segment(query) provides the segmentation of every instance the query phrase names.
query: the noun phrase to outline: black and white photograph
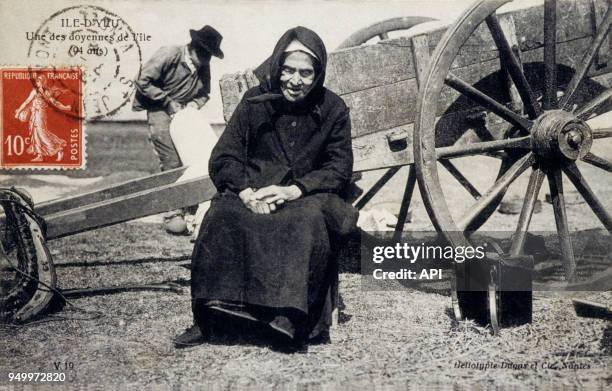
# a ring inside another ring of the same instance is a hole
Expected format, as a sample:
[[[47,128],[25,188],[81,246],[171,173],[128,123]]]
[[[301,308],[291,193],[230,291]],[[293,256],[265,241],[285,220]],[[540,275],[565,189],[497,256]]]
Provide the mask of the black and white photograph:
[[[347,390],[495,389],[602,390],[612,388],[612,1],[608,0],[241,0],[0,0],[0,390],[62,389]]]

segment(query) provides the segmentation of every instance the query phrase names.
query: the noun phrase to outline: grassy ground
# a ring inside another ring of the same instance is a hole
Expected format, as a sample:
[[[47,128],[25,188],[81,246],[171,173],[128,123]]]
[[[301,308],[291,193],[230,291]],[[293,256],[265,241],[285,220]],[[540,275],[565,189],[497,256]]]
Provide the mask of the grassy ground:
[[[62,289],[141,283],[173,282],[183,287],[185,293],[138,291],[74,298],[69,305],[37,323],[19,328],[0,328],[0,388],[7,383],[7,372],[56,372],[53,362],[72,363],[73,369],[64,370],[72,387],[111,388],[128,385],[134,388],[207,386],[219,389],[392,389],[422,388],[426,386],[488,389],[495,385],[509,388],[604,389],[612,385],[612,326],[608,321],[578,318],[571,307],[571,295],[610,304],[612,300],[610,291],[573,293],[535,292],[533,323],[503,330],[500,336],[492,336],[490,329],[468,322],[453,321],[447,279],[439,285],[373,292],[363,289],[357,260],[344,257],[339,281],[343,305],[339,326],[331,331],[332,344],[312,346],[306,354],[282,354],[252,340],[218,338],[203,346],[177,352],[170,340],[191,323],[187,267],[192,245],[186,237],[168,237],[156,223],[131,222],[49,242]],[[74,182],[90,187],[152,172],[156,169],[143,126],[89,127],[89,167],[87,173],[69,173]],[[574,204],[569,209],[574,245],[598,243],[609,252],[609,238],[583,204]],[[2,176],[2,184],[29,186],[37,196],[75,191],[31,176]],[[555,238],[548,235],[546,240],[552,260],[538,266],[537,280],[560,280],[562,275]],[[403,178],[399,175],[372,203],[372,208],[387,208],[394,213],[399,204]],[[414,218],[407,230],[431,228],[418,195],[413,202]],[[554,230],[550,205],[543,201],[543,211],[533,217],[536,231]],[[491,220],[491,230],[512,230],[518,216],[495,213]],[[486,188],[486,174],[495,170],[484,160],[471,171],[480,187]],[[460,189],[449,189],[454,208],[469,208]],[[608,178],[591,184],[598,194],[609,194],[612,186]],[[100,183],[77,182],[85,177],[106,176]],[[461,367],[465,362],[477,366],[498,365],[485,370]],[[520,194],[527,180],[522,177],[512,194]],[[376,180],[374,173],[363,179],[366,184]],[[603,200],[610,207],[611,197]],[[45,192],[35,191],[45,186]]]

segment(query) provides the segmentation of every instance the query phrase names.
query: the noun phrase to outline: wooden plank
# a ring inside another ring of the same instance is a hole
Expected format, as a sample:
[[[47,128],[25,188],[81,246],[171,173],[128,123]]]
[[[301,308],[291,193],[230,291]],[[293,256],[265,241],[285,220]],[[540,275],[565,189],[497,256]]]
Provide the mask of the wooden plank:
[[[557,2],[557,42],[563,42],[587,36],[593,36],[591,25],[591,9],[590,0],[563,0]],[[512,11],[522,51],[530,50],[536,48],[541,48],[543,44],[544,9],[543,4],[538,5],[540,6]]]
[[[227,75],[223,75],[219,82],[220,84],[220,88],[222,101],[224,118],[226,123],[228,122],[233,112],[240,101],[243,95],[248,89],[248,84],[246,80],[245,73],[250,71],[248,70],[245,72],[238,72]]]
[[[217,190],[208,176],[166,185],[91,204],[45,216],[47,224],[47,239],[50,240],[115,224],[180,208],[191,206],[211,199]]]
[[[413,60],[411,54],[411,40],[399,39],[389,39],[374,45],[366,45],[342,50],[330,53],[328,61],[328,70],[326,74],[326,87],[340,95],[369,89],[378,86],[391,84],[414,78],[415,74]]]
[[[175,182],[183,173],[186,167],[182,167],[172,170],[158,173],[147,177],[130,180],[119,184],[69,197],[43,202],[35,206],[35,211],[44,217],[48,215],[94,203],[156,187],[169,184]]]
[[[413,158],[412,135],[413,125],[409,124],[384,131],[373,133],[358,137],[353,139],[353,152],[354,158],[353,171],[358,172],[372,170],[406,164],[412,164],[414,160]],[[391,149],[389,139],[404,139],[403,149],[398,148],[395,152]]]
[[[414,117],[414,110],[418,93],[416,81],[414,78],[396,83],[377,87],[343,96],[345,102],[351,110],[351,115],[352,133],[354,137],[367,134],[374,133],[381,130],[388,129],[412,122]]]

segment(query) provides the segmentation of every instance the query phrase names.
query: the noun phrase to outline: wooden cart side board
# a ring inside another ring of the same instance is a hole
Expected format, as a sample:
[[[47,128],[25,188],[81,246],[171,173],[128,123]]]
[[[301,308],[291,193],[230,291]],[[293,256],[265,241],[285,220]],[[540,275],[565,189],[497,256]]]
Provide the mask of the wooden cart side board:
[[[43,202],[35,206],[35,211],[40,215],[45,216],[64,211],[126,195],[145,190],[174,183],[185,171],[185,166],[177,169],[162,172],[145,177],[130,180],[103,188],[94,190],[69,197]]]
[[[67,210],[45,216],[47,227],[47,239],[50,240],[123,222],[171,210],[192,206],[211,199],[217,190],[208,176],[190,180],[167,184],[163,186],[156,187]]]

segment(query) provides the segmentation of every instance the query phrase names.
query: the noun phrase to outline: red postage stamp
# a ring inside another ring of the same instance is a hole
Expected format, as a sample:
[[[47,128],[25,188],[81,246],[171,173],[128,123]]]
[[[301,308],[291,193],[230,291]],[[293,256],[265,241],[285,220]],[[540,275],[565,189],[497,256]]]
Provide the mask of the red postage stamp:
[[[83,126],[82,77],[81,68],[61,68],[1,67],[0,72],[0,127],[1,139],[0,168],[9,169],[29,168],[36,169],[76,169],[85,167],[85,138]]]

